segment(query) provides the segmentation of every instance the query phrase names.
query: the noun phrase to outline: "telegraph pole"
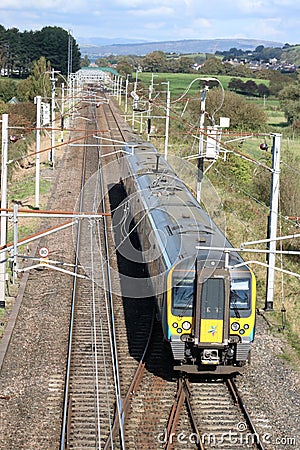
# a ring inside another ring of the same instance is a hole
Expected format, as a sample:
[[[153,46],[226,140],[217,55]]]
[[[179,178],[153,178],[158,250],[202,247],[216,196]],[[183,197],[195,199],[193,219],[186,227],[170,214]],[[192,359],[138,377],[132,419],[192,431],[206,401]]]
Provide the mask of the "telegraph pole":
[[[71,30],[69,30],[68,35],[68,63],[67,74],[67,78],[69,81],[69,77],[72,72],[72,50],[73,44],[72,39]]]
[[[278,211],[279,197],[280,160],[281,140],[282,135],[274,132],[273,136],[272,155],[272,177],[270,199],[270,211],[268,223],[268,234],[267,238],[270,239],[269,249],[270,251],[268,259],[267,281],[267,285],[265,305],[265,310],[273,310],[274,287],[275,273],[276,242],[277,232]]]
[[[129,77],[128,73],[126,77],[125,92],[125,119],[127,122],[126,114],[127,116],[128,106],[128,86],[129,84],[128,75]]]
[[[167,86],[167,94],[166,113],[165,133],[165,137],[164,156],[165,160],[167,160],[168,156],[168,149],[169,131],[170,111],[170,81],[166,82]]]
[[[55,72],[53,68],[51,74],[51,80],[50,78],[52,88],[51,103],[51,148],[50,155],[49,159],[53,166],[54,168],[54,161],[55,133],[55,80],[56,82],[55,76]]]
[[[2,114],[2,155],[1,178],[1,209],[7,208],[7,173],[8,151],[8,114]],[[4,261],[0,261],[0,300],[3,301],[5,300],[5,293],[6,271],[6,259],[4,256]],[[1,213],[0,246],[5,248],[7,236],[7,221],[6,212],[2,210]],[[3,258],[0,256],[1,260]]]
[[[63,142],[64,138],[64,133],[65,121],[64,117],[65,99],[65,85],[66,84],[62,83],[61,88],[61,142]]]
[[[198,153],[198,161],[197,165],[198,169],[197,174],[197,201],[200,202],[201,196],[201,183],[203,178],[204,162],[204,136],[203,134],[205,118],[205,110],[206,96],[209,88],[207,84],[203,90],[201,95],[200,114],[200,122],[199,126],[200,130],[199,142]]]
[[[41,96],[37,96],[36,98],[35,96],[36,110],[36,170],[35,191],[35,205],[38,209],[39,208],[40,196],[40,150],[41,118]]]

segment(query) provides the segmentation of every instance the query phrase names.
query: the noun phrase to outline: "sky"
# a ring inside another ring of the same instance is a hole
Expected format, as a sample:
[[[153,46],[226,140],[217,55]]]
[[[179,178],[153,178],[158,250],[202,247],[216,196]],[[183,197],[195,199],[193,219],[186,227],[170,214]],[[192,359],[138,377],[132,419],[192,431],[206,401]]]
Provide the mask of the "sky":
[[[300,44],[300,2],[296,0],[24,0],[0,0],[0,24],[7,28],[17,27],[20,31],[39,30],[45,26],[58,26],[70,31],[78,43],[84,38],[99,37],[128,39],[151,42],[169,40],[238,38],[257,39],[293,44]]]

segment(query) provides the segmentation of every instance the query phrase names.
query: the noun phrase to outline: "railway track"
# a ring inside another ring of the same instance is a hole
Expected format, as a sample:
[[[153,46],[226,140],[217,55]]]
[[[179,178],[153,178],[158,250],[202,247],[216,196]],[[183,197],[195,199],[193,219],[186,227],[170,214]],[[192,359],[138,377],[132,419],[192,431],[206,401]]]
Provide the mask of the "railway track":
[[[252,421],[245,405],[233,379],[229,378],[225,380],[217,379],[191,381],[187,378],[179,378],[177,395],[165,430],[163,442],[165,450],[193,448],[202,450],[215,449],[239,449],[243,448],[264,450],[263,437],[259,435]]]
[[[115,173],[112,178],[110,171],[118,166],[116,157],[121,151],[121,142],[133,139],[129,128],[120,123],[117,113],[111,105],[104,103],[100,109],[89,108],[86,135],[90,135],[85,144],[86,155],[85,166],[82,176],[84,188],[78,203],[82,211],[106,212],[112,210],[112,216],[82,221],[76,254],[75,269],[79,275],[88,275],[86,279],[77,278],[73,287],[73,298],[69,353],[64,403],[65,407],[60,448],[80,449],[85,448],[150,449],[237,448],[262,448],[253,443],[243,445],[225,440],[231,434],[233,439],[255,435],[255,430],[241,408],[242,400],[220,380],[190,381],[173,372],[170,350],[164,343],[161,328],[153,314],[154,301],[149,292],[149,285],[145,276],[146,267],[141,262],[128,261],[121,250],[127,239],[119,242],[120,231],[117,226],[124,210],[125,193]],[[60,416],[57,405],[62,395],[62,370],[49,376],[47,398],[47,422],[51,422],[51,404],[53,404],[52,415]],[[126,277],[133,273],[145,279],[144,298],[136,298],[126,295]],[[131,243],[139,249],[138,238],[132,232]],[[97,138],[93,137],[90,130],[110,130],[97,133]],[[117,274],[120,269],[120,287]],[[52,293],[48,286],[47,295]],[[119,252],[115,251],[116,241]],[[87,182],[92,175],[92,183]]]
[[[76,243],[77,267],[80,263],[88,277],[84,280],[75,278],[73,288],[72,314],[70,324],[69,347],[61,443],[61,448],[100,448],[109,431],[120,396],[117,369],[117,356],[113,339],[112,309],[110,279],[107,263],[108,244],[106,233],[106,220],[104,216],[100,224],[99,220],[85,221],[78,224],[78,231]],[[86,156],[82,178],[82,189],[78,203],[80,212],[87,211],[97,213],[99,209],[105,214],[104,204],[100,202],[102,182],[99,168],[99,147],[94,147],[95,140],[91,135],[84,144]],[[87,137],[89,133],[89,128],[95,130],[97,123],[95,112],[95,108],[90,107],[89,120],[86,124]],[[96,187],[92,191],[87,184],[88,178],[96,173]],[[78,268],[77,274],[81,273]]]
[[[86,371],[78,385],[80,390],[77,397],[72,394],[73,403],[70,429],[75,433],[75,429],[81,421],[81,432],[77,431],[77,441],[68,438],[69,448],[78,448],[85,445],[89,448],[128,448],[132,449],[149,448],[181,449],[194,448],[206,449],[215,448],[240,448],[241,442],[234,442],[243,438],[250,440],[242,444],[243,448],[260,449],[265,448],[259,443],[254,442],[256,432],[233,382],[205,380],[191,382],[173,373],[170,350],[164,344],[160,324],[153,319],[153,308],[154,300],[149,294],[149,285],[145,280],[145,297],[138,299],[120,295],[122,291],[126,293],[126,286],[121,286],[125,278],[134,272],[136,276],[144,276],[146,270],[142,263],[142,259],[137,263],[128,260],[122,251],[122,245],[126,246],[126,238],[120,241],[121,230],[115,223],[122,225],[121,217],[123,212],[126,195],[121,184],[115,181],[112,186],[110,176],[107,172],[111,167],[117,168],[116,158],[121,152],[121,142],[133,138],[119,125],[119,121],[109,104],[104,104],[97,116],[98,126],[110,130],[99,138],[102,180],[107,195],[102,194],[103,210],[112,209],[112,218],[107,218],[106,234],[109,241],[117,243],[118,254],[110,247],[107,254],[102,251],[102,263],[109,261],[108,270],[120,271],[120,290],[111,287],[113,294],[111,299],[112,305],[106,309],[106,320],[104,321],[100,311],[95,315],[94,308],[89,307],[79,313],[84,323],[82,327],[86,335],[92,315],[97,324],[94,333],[94,337],[81,340],[76,344],[79,360],[86,361],[84,357],[90,360],[86,365]],[[114,340],[117,356],[107,350],[112,347],[111,339],[104,340],[95,347],[96,334],[109,336],[109,332]],[[100,377],[103,383],[95,383],[95,379],[106,366],[106,375]],[[139,249],[138,239],[134,234],[130,238],[132,245]],[[82,293],[80,297],[93,298],[94,294],[90,292]],[[109,330],[113,311],[113,330]],[[97,374],[95,355],[100,369]],[[99,299],[105,294],[105,290],[99,293]],[[84,401],[79,398],[86,393]],[[114,214],[118,217],[114,224]],[[101,401],[97,398],[102,392]],[[89,389],[88,381],[92,381]]]
[[[74,301],[70,338],[69,360],[68,365],[69,378],[66,383],[64,422],[62,428],[61,448],[99,448],[110,443],[115,448],[125,448],[121,416],[124,408],[121,397],[124,398],[134,373],[145,350],[153,320],[153,301],[147,298],[140,301],[120,296],[121,289],[115,276],[118,271],[115,249],[112,244],[114,240],[112,222],[108,216],[100,224],[82,223],[78,240],[78,262],[83,266],[90,279],[86,280],[78,279],[74,285]],[[99,117],[91,116],[87,126],[96,129],[109,128],[109,132],[103,133],[97,141],[97,162],[88,158],[90,166],[98,168],[90,185],[83,174],[83,186],[79,209],[87,211],[104,211],[116,208],[123,194],[121,186],[116,183],[107,196],[107,170],[104,166],[114,159],[112,155],[119,148],[124,136],[113,111],[109,106],[105,105],[97,112]],[[96,137],[86,142],[86,148],[92,143],[94,149]],[[95,194],[95,186],[100,185],[100,192]],[[127,263],[122,267],[127,270]]]

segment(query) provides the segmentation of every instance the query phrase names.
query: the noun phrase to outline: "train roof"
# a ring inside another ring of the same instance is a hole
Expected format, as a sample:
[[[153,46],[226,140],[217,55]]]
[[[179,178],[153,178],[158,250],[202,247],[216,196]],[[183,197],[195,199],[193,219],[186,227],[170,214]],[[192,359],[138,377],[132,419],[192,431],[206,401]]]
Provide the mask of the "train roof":
[[[213,247],[224,248],[232,247],[222,232],[200,205],[185,184],[177,176],[171,167],[157,151],[153,145],[147,142],[134,143],[132,148],[127,148],[128,153],[133,153],[127,158],[130,165],[138,186],[139,194],[142,198],[147,214],[152,222],[152,226],[164,250],[165,257],[172,265],[177,261],[194,256],[204,266],[209,261],[218,261],[224,268],[224,252],[209,249]],[[231,252],[229,259],[230,266],[244,261],[237,252]],[[199,246],[204,246],[208,249],[198,249]],[[240,270],[249,269],[244,267]]]

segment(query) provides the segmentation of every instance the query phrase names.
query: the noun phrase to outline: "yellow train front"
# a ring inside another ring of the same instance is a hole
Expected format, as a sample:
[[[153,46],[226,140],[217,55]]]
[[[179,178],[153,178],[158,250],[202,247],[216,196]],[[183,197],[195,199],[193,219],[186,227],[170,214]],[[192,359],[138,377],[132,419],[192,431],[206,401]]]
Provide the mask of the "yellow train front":
[[[219,259],[196,260],[195,269],[189,271],[187,261],[180,261],[169,271],[167,279],[167,295],[166,310],[163,314],[163,325],[165,337],[170,343],[175,363],[174,368],[183,372],[224,375],[239,372],[241,367],[250,359],[251,345],[254,339],[255,321],[255,302],[256,294],[255,277],[248,267],[243,267],[230,269],[224,267],[224,259],[219,253]]]
[[[165,339],[171,347],[175,370],[193,373],[228,374],[238,371],[250,358],[251,344],[254,338],[256,289],[254,276],[239,254],[235,252],[223,233],[203,209],[186,186],[150,143],[135,141],[131,146],[125,147],[124,157],[120,159],[120,169],[122,182],[127,192],[126,207],[135,222],[139,237],[144,260],[147,266],[157,305],[158,315],[161,322]]]

